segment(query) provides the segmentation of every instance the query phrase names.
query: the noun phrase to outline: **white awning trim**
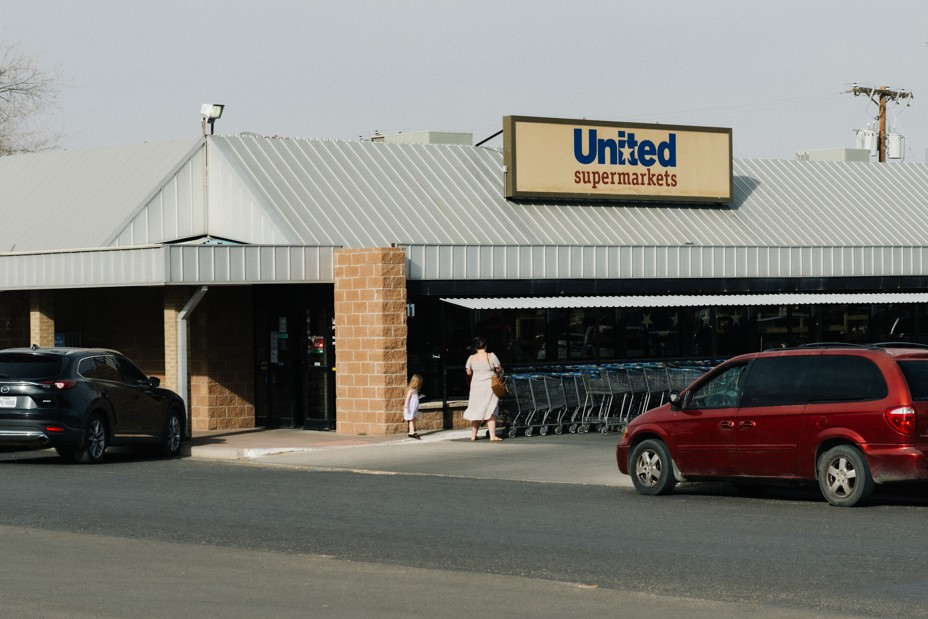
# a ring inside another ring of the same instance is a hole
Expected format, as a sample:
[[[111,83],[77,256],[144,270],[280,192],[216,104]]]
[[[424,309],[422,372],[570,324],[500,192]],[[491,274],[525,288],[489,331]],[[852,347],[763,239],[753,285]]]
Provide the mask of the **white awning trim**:
[[[442,298],[446,302],[475,310],[522,309],[616,308],[699,307],[817,305],[871,304],[928,303],[928,293],[785,293],[763,294],[697,295],[663,295],[516,297],[484,298]]]

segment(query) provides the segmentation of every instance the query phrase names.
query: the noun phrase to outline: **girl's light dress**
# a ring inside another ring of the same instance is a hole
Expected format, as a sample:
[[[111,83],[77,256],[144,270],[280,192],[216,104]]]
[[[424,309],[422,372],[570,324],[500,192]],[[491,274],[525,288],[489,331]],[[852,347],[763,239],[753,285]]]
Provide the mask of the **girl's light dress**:
[[[408,421],[416,419],[419,417],[419,393],[414,390],[410,390],[407,395],[407,398],[404,407],[403,416],[404,420]]]

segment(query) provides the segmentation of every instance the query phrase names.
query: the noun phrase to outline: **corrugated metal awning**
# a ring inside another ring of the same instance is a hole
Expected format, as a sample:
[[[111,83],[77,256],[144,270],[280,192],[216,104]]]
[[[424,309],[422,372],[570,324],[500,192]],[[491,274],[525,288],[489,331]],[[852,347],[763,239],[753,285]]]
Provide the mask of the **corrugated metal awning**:
[[[750,306],[821,305],[865,304],[928,303],[928,293],[888,293],[785,293],[763,294],[697,295],[662,295],[515,297],[483,298],[443,298],[442,301],[471,309],[486,310],[509,309],[540,309],[660,307],[715,307]]]

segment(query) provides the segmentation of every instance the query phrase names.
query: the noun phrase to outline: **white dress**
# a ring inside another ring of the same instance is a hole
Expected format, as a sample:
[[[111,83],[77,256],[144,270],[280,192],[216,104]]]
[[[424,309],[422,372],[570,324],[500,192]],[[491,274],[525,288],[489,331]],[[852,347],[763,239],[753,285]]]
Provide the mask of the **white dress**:
[[[500,362],[494,353],[485,354],[481,352],[470,356],[467,361],[466,368],[472,372],[468,406],[463,415],[465,419],[472,421],[488,420],[497,415],[499,398],[493,392],[491,386],[491,377],[495,374],[495,369],[500,367]]]
[[[419,401],[420,399],[418,391],[410,390],[407,395],[403,413],[404,420],[408,421],[416,419],[419,417]]]

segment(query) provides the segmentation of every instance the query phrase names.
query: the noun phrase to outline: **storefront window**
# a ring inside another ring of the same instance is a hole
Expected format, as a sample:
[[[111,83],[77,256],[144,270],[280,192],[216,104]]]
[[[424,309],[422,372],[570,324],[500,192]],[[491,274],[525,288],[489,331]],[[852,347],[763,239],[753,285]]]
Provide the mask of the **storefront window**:
[[[869,343],[873,341],[870,324],[870,305],[829,305],[821,307],[822,337],[823,341],[858,343]]]
[[[888,305],[874,306],[873,322],[874,338],[881,341],[898,342],[910,342],[924,344],[928,344],[928,306],[916,304],[896,304]]]
[[[791,347],[810,342],[816,340],[810,306],[793,306],[769,306],[756,308],[756,326],[759,350],[781,347]]]

